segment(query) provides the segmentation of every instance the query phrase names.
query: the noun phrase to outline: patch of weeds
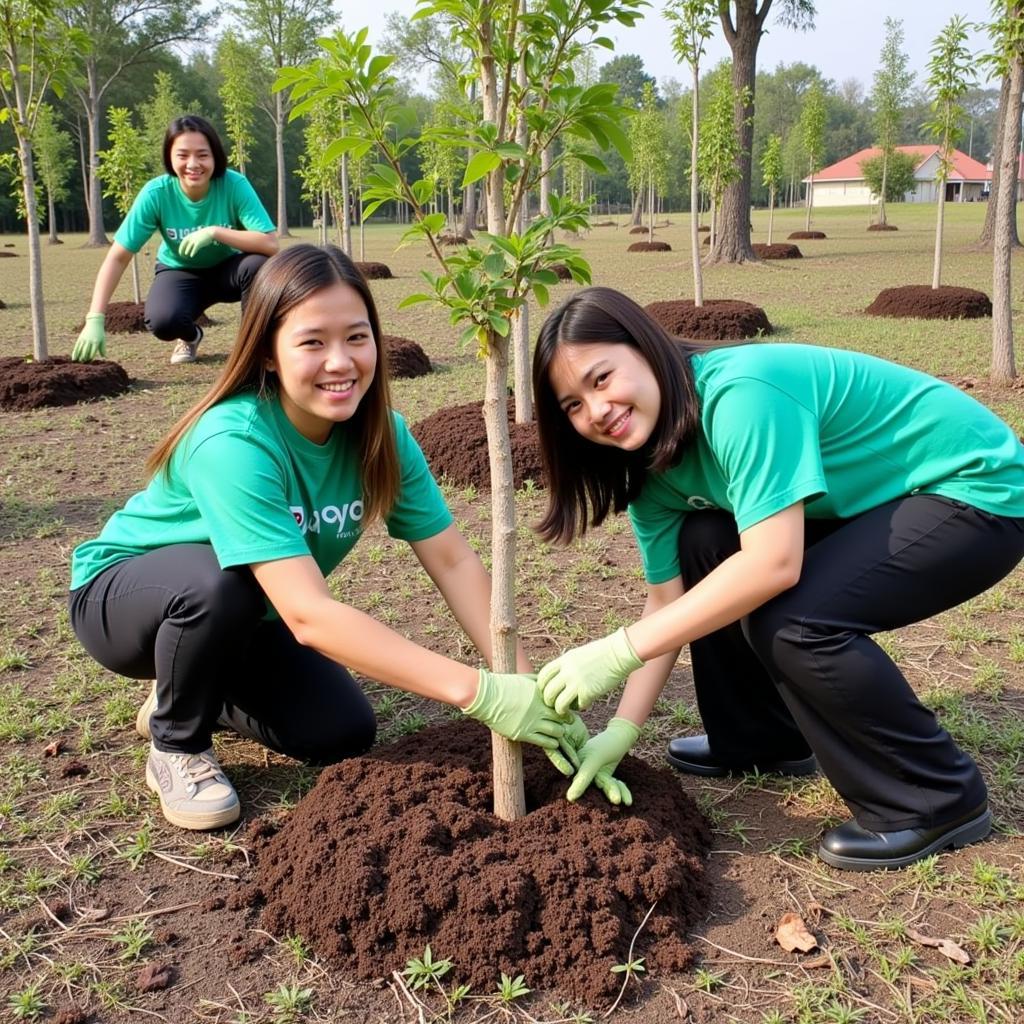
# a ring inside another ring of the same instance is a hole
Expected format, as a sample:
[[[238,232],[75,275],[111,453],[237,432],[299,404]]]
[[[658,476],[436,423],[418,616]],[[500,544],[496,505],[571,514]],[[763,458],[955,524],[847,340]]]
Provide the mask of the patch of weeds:
[[[975,689],[990,696],[1000,696],[1004,689],[1002,680],[1004,675],[1002,668],[994,661],[990,659],[986,659],[975,668],[971,683]]]
[[[698,968],[694,977],[694,987],[698,990],[711,995],[725,984],[725,975],[721,973],[708,970],[705,968]]]
[[[151,822],[147,821],[122,851],[121,855],[129,862],[133,870],[138,868],[144,859],[153,853],[154,847],[151,831],[152,827]]]
[[[46,1007],[40,991],[40,982],[35,982],[27,988],[19,992],[13,993],[8,997],[8,1008],[15,1020],[35,1020],[41,1017]]]
[[[953,653],[958,655],[963,653],[969,645],[982,645],[990,643],[997,639],[995,631],[971,622],[965,618],[957,622],[951,623],[947,629],[947,639],[949,643],[949,648]]]
[[[412,735],[421,730],[427,725],[428,721],[426,717],[419,712],[413,711],[399,718],[393,725],[391,731],[398,736]]]
[[[272,1009],[273,1019],[280,1024],[293,1024],[311,1009],[314,990],[310,988],[302,988],[296,981],[291,984],[282,984],[275,990],[264,995],[264,1000]]]
[[[875,642],[895,664],[900,665],[905,661],[905,653],[898,634],[894,633],[880,633],[871,637]]]
[[[968,930],[967,935],[969,940],[979,949],[986,953],[993,953],[1002,948],[1008,937],[1008,931],[999,918],[991,915],[982,915]]]
[[[127,922],[122,930],[111,937],[111,941],[122,948],[118,958],[124,960],[138,960],[142,954],[153,942],[153,934],[143,918],[134,918]]]
[[[104,723],[107,728],[114,729],[124,728],[135,721],[138,708],[137,701],[127,694],[117,694],[107,699],[104,703]]]
[[[414,991],[422,989],[432,984],[441,989],[440,980],[452,969],[452,961],[445,959],[435,959],[428,943],[422,957],[410,959],[401,973],[407,980]]]
[[[312,959],[312,953],[302,937],[298,935],[291,935],[284,939],[281,944],[288,952],[294,961],[296,966],[300,968]]]
[[[30,660],[28,654],[9,645],[0,650],[0,672],[5,672],[25,669],[30,667]]]
[[[497,993],[502,1004],[508,1006],[531,992],[525,983],[525,978],[522,974],[512,977],[502,971],[500,983]]]
[[[769,846],[768,852],[776,854],[781,857],[810,857],[815,847],[815,843],[810,837],[791,837]]]
[[[678,701],[672,705],[671,712],[671,720],[673,725],[679,728],[691,730],[699,728],[702,724],[699,714],[695,708],[682,701]]]
[[[96,884],[102,877],[102,870],[96,863],[96,857],[92,854],[83,854],[71,857],[69,864],[70,873],[73,879],[87,885]]]

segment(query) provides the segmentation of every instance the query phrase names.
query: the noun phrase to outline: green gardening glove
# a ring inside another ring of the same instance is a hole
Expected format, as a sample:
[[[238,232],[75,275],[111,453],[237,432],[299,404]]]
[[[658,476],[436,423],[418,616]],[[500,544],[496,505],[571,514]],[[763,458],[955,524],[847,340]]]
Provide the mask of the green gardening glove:
[[[188,234],[178,245],[178,253],[188,259],[193,258],[203,249],[216,242],[214,235],[215,227],[204,227]]]
[[[94,313],[86,316],[85,324],[77,339],[72,351],[71,357],[74,362],[89,362],[100,356],[105,356],[105,314],[99,313]]]
[[[568,651],[545,665],[538,674],[538,684],[543,694],[544,701],[562,715],[573,708],[584,710],[598,698],[608,693],[631,673],[644,664],[633,649],[624,627],[605,638]]]
[[[572,776],[580,766],[580,759],[579,752],[589,739],[589,733],[586,726],[576,713],[571,712],[557,749],[553,750],[545,750],[545,754],[557,770],[565,776]]]
[[[534,676],[523,674],[500,674],[480,669],[477,695],[463,713],[481,722],[494,731],[512,740],[528,742],[549,750],[557,750],[560,739],[566,728],[566,722],[542,701]]]
[[[632,796],[627,786],[620,780],[614,778],[613,774],[621,760],[637,740],[640,730],[635,724],[625,719],[616,717],[611,720],[603,731],[589,740],[580,751],[581,764],[567,793],[567,800],[575,801],[583,794],[592,782],[601,790],[612,804],[631,806]]]

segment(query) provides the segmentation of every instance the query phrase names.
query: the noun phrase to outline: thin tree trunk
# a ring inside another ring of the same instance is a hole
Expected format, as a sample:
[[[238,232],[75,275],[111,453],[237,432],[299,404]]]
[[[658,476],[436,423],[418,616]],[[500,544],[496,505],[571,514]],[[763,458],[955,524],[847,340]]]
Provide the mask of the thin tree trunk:
[[[530,364],[529,305],[523,304],[513,322],[513,356],[514,378],[515,423],[530,423],[534,418]],[[526,232],[529,201],[528,193],[523,193],[518,216],[517,230],[520,235]],[[525,116],[521,116],[516,125],[516,142],[525,150],[530,140]],[[525,90],[527,85],[526,58],[524,53],[520,59],[517,70],[517,85],[520,90]],[[520,0],[520,10],[525,16],[527,9],[525,0]],[[527,173],[524,163],[522,173]]]
[[[80,167],[82,178],[84,204],[87,220],[91,217],[91,202],[89,169],[86,154],[85,134],[81,128],[81,118],[76,113],[76,122],[79,145]]]
[[[769,221],[767,242],[769,246],[772,244],[773,226],[773,218],[775,194],[775,185],[770,186],[769,199]]]
[[[700,247],[699,224],[699,186],[697,170],[698,162],[699,120],[699,79],[698,66],[693,67],[693,81],[691,125],[690,202],[691,206],[690,231],[692,258],[691,257],[694,289],[694,304],[698,309],[704,305]]]
[[[365,261],[365,222],[362,213],[362,206],[360,202],[359,213],[359,227],[360,249],[360,261]]]
[[[283,140],[285,125],[284,96],[283,91],[275,94],[275,115],[274,119],[275,135],[275,147],[277,171],[277,233],[280,238],[292,237],[288,227],[286,196],[285,161]]]
[[[351,257],[353,251],[352,247],[349,176],[348,169],[348,153],[342,154],[341,171],[342,205],[342,233],[343,243],[342,247],[345,253]]]
[[[996,197],[999,191],[1002,159],[1003,127],[1006,117],[1010,91],[1010,76],[1006,75],[1002,80],[996,118],[996,132],[993,140],[992,157],[992,180],[989,201],[986,206],[985,220],[977,244],[985,246],[993,245],[995,235]],[[1013,238],[1018,245],[1016,233],[1016,214],[1014,210],[1013,223]]]
[[[463,188],[463,204],[461,234],[467,239],[472,238],[476,227],[477,219],[477,184],[473,183]],[[477,99],[477,83],[475,79],[470,82],[469,97],[469,102],[471,106],[475,104]],[[473,155],[473,149],[466,149],[466,160],[468,164]]]
[[[806,202],[805,231],[810,231],[811,217],[813,203],[813,170],[809,170],[809,177],[807,191]],[[814,164],[810,163],[809,166],[810,169]]]
[[[38,220],[33,157],[28,138],[18,138],[18,149],[28,230],[29,256],[30,303],[33,335],[33,359],[39,363],[48,359],[48,348],[43,295],[40,236]],[[19,95],[18,80],[15,76],[14,85],[21,122],[25,122],[23,97]]]
[[[640,226],[642,223],[642,213],[643,205],[644,191],[641,187],[635,194],[632,211],[631,226]]]
[[[47,189],[48,219],[48,224],[49,232],[48,243],[52,245],[61,243],[57,233],[56,216],[55,206],[51,190]]]
[[[98,172],[101,131],[100,122],[100,100],[95,66],[90,60],[86,65],[88,96],[87,117],[89,132],[89,155],[88,178],[89,202],[89,234],[85,247],[105,247],[110,244],[106,236],[103,218],[101,181]]]
[[[655,216],[655,199],[653,177],[648,181],[647,196],[648,218],[649,241],[653,242]]]
[[[942,254],[942,240],[944,220],[944,212],[946,185],[945,181],[937,181],[938,190],[937,205],[938,203],[934,253],[932,288],[937,290],[940,285]]]
[[[883,151],[882,157],[883,161],[882,183],[879,204],[878,224],[883,225],[887,223],[886,217],[885,200],[887,184],[887,175],[889,155],[888,152]]]

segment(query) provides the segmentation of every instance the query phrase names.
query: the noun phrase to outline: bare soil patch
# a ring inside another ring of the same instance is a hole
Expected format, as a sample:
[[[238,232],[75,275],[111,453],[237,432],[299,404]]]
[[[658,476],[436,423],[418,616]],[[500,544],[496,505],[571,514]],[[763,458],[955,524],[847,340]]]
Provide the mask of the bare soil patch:
[[[415,378],[432,372],[433,368],[425,351],[416,341],[401,336],[385,335],[381,338],[390,376],[399,379]]]
[[[756,256],[762,259],[799,259],[803,255],[798,246],[787,243],[753,243],[752,248]]]
[[[710,233],[710,225],[701,225],[697,227],[698,233]]]
[[[134,333],[148,333],[145,324],[145,304],[123,301],[109,303],[106,313],[104,325],[107,333],[111,334]],[[213,325],[214,321],[203,313],[196,319],[195,323],[204,328]],[[80,322],[74,329],[78,333],[84,326],[84,322]]]
[[[898,227],[894,225],[886,223],[886,224],[875,223],[868,226],[867,231],[897,231]]]
[[[870,315],[893,317],[912,317],[928,319],[979,319],[992,316],[992,302],[984,292],[957,286],[940,286],[937,290],[925,285],[908,285],[883,289],[865,311]]]
[[[462,486],[473,486],[480,490],[490,490],[490,471],[486,432],[482,411],[482,402],[472,402],[439,410],[413,426],[412,433],[421,447],[434,473]],[[540,487],[544,484],[536,422],[518,424],[514,422],[514,399],[509,398],[508,409],[514,483],[520,489],[528,478]]]
[[[26,361],[17,357],[1,357],[0,362],[0,409],[8,411],[23,411],[49,406],[65,406],[100,398],[120,395],[128,389],[129,378],[122,365],[109,361],[96,361],[89,363],[74,363],[67,357],[55,357],[43,362]]]
[[[637,242],[630,244],[627,251],[644,253],[649,252],[667,252],[671,251],[671,246],[667,243],[659,241],[648,241],[646,242]]]
[[[475,724],[462,722],[433,727],[372,754],[327,768],[278,833],[258,849],[254,901],[264,905],[260,923],[278,936],[301,934],[321,957],[366,980],[400,969],[429,943],[454,957],[457,978],[480,992],[494,989],[500,972],[525,975],[532,985],[591,1006],[613,997],[623,979],[610,968],[626,961],[631,939],[652,904],[657,904],[643,931],[647,967],[661,974],[685,968],[695,953],[684,937],[705,917],[708,893],[704,867],[711,836],[704,818],[664,768],[654,769],[627,757],[619,771],[635,795],[634,808],[613,808],[600,793],[590,792],[574,805],[564,799],[565,782],[538,749],[524,748],[528,816],[511,824],[493,816],[489,733]]]
[[[674,336],[707,340],[742,339],[771,334],[773,328],[764,310],[756,305],[740,300],[706,300],[703,306],[696,307],[692,299],[655,301],[645,306],[645,310],[667,331]]]
[[[370,261],[354,263],[357,268],[367,280],[384,279],[392,279],[394,276],[390,268],[385,263]]]
[[[629,233],[632,234],[645,234],[649,233],[649,229],[642,225],[638,225],[631,227]]]
[[[788,238],[792,240],[821,240],[827,237],[824,232],[816,231],[809,231],[799,230],[789,234]]]
[[[468,238],[463,234],[452,232],[443,232],[437,236],[438,243],[444,246],[449,246],[467,244]]]

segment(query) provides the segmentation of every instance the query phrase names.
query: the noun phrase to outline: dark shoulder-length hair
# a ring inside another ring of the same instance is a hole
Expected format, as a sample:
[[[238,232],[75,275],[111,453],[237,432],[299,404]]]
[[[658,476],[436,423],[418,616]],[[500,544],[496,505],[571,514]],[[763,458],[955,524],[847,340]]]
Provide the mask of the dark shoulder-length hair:
[[[171,159],[171,154],[174,140],[183,133],[194,132],[203,134],[207,139],[214,161],[213,179],[223,177],[227,169],[227,157],[222,143],[213,125],[205,118],[198,115],[186,114],[171,121],[165,133],[162,153],[164,166],[168,174],[175,175]]]
[[[540,330],[533,361],[533,381],[542,463],[546,476],[548,509],[536,529],[545,540],[567,543],[603,521],[610,511],[621,512],[639,494],[648,471],[661,471],[676,463],[699,429],[699,409],[690,356],[702,346],[671,337],[639,304],[620,292],[606,287],[591,287],[579,291],[548,316]],[[634,453],[589,441],[577,432],[559,403],[550,379],[550,366],[561,344],[614,343],[627,345],[637,351],[652,369],[660,394],[660,411],[650,439]]]
[[[339,247],[297,244],[274,255],[259,270],[251,288],[236,342],[220,375],[207,393],[176,424],[150,455],[145,468],[152,474],[165,471],[178,444],[203,413],[222,400],[245,391],[272,396],[278,387],[275,373],[267,369],[278,329],[288,313],[312,294],[340,282],[356,290],[365,305],[378,356],[374,376],[353,417],[344,424],[358,435],[365,523],[388,514],[400,492],[401,473],[392,414],[387,363],[382,350],[382,336],[379,318],[369,286],[350,258]]]

